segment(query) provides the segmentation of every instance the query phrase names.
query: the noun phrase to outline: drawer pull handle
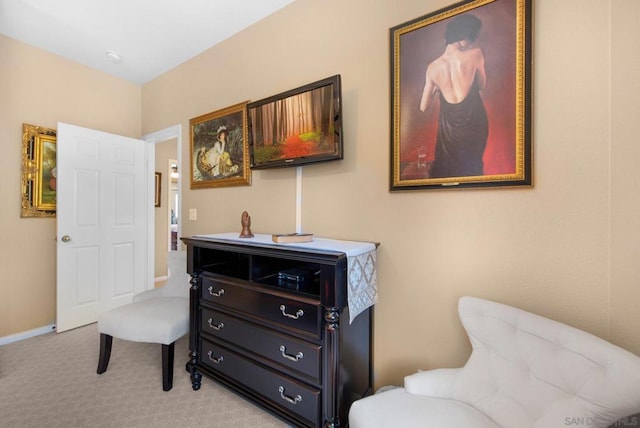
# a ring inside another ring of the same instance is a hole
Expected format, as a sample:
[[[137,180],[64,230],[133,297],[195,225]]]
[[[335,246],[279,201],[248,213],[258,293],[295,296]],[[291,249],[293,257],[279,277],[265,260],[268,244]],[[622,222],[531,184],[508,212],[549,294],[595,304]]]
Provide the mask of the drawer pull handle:
[[[209,317],[208,322],[209,327],[217,331],[222,330],[220,329],[224,328],[224,324],[225,323],[221,322],[217,325],[213,325],[212,323],[213,321],[211,317],[210,319]]]
[[[213,286],[209,286],[208,289],[210,295],[215,297],[219,297],[223,295],[225,292],[225,290],[221,288],[219,292],[214,292],[213,290]]]
[[[297,319],[304,315],[304,311],[301,309],[298,310],[295,315],[289,314],[284,311],[286,311],[286,307],[285,305],[281,305],[280,308],[281,313],[282,311],[283,316],[285,316],[293,319]]]
[[[208,351],[207,355],[208,355],[209,360],[213,362],[214,363],[218,364],[222,362],[223,360],[223,356],[218,356],[220,357],[214,358],[212,356],[212,351]]]
[[[302,397],[299,395],[293,398],[288,396],[284,395],[285,388],[283,386],[279,386],[279,391],[281,398],[285,400],[291,404],[297,404],[302,401]]]
[[[295,356],[286,353],[286,347],[282,344],[279,349],[283,357],[292,361],[296,362],[303,358],[303,354],[302,352],[298,352]]]

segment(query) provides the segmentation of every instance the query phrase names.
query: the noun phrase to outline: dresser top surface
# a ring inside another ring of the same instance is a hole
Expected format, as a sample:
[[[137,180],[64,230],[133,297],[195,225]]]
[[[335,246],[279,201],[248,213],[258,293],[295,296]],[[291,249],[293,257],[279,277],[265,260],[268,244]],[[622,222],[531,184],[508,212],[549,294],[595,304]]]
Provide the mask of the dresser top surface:
[[[343,253],[350,257],[354,257],[375,250],[378,244],[369,242],[338,240],[314,237],[311,242],[297,243],[276,243],[272,241],[271,235],[265,234],[256,234],[251,238],[240,238],[238,233],[221,233],[217,234],[195,235],[189,238],[182,238],[187,244],[194,241],[211,242],[268,248],[304,252],[337,253]]]

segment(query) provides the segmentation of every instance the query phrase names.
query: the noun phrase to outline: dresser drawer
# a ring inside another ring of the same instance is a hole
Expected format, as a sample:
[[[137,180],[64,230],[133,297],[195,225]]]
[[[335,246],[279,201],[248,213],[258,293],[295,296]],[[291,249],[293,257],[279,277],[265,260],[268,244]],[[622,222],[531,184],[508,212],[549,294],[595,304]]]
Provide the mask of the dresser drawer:
[[[250,286],[218,278],[214,278],[204,275],[202,279],[201,296],[202,300],[235,309],[242,312],[248,316],[257,319],[269,321],[277,325],[309,334],[318,339],[321,339],[321,321],[322,311],[319,302],[309,299],[289,297],[284,297],[282,293],[274,292],[255,288]]]
[[[202,308],[201,313],[201,328],[202,332],[232,343],[251,352],[261,355],[275,362],[312,378],[314,383],[320,383],[321,369],[321,346],[284,335],[271,330],[218,311]]]
[[[222,346],[216,345],[206,340],[201,340],[200,347],[200,360],[205,366],[230,378],[257,393],[281,408],[293,413],[307,421],[307,424],[317,426],[319,422],[321,395],[321,390],[302,383],[259,365],[248,359]]]

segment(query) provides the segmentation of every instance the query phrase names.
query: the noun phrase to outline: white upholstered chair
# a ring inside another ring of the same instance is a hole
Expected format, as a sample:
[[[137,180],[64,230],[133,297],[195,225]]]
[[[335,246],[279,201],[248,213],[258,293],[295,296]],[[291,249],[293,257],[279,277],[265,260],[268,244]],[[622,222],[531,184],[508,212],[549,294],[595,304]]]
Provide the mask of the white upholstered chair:
[[[513,307],[473,297],[464,297],[459,300],[458,313],[472,345],[472,353],[464,367],[424,371],[405,377],[403,387],[381,392],[354,402],[349,410],[349,426],[353,428],[400,427],[549,428],[572,426],[605,427],[610,425],[621,426],[620,419],[640,423],[637,413],[640,409],[640,357],[586,332]]]
[[[100,349],[97,373],[101,374],[106,372],[110,357],[113,337],[120,339],[137,342],[157,343],[162,344],[162,366],[163,390],[168,391],[172,388],[174,355],[174,342],[189,332],[189,277],[186,271],[186,251],[168,252],[169,277],[164,286],[135,295],[132,303],[117,308],[104,313],[99,317],[97,325],[100,336]]]

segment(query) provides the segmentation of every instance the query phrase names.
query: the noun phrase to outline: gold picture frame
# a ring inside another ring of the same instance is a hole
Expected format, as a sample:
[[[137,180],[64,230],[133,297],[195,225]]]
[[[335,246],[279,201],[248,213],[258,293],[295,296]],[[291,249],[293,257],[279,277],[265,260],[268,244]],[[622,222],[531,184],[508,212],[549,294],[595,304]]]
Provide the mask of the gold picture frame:
[[[391,95],[391,142],[390,191],[427,189],[532,186],[531,98],[532,66],[532,0],[464,0],[390,29]],[[464,95],[452,90],[453,82],[446,79],[447,74],[440,72],[452,57],[468,59],[467,69],[475,68],[470,84],[467,76],[457,77],[459,87],[470,88]]]
[[[28,124],[23,124],[22,142],[21,217],[56,217],[56,168],[57,164],[56,157],[56,130]]]
[[[200,188],[251,185],[251,171],[249,165],[248,142],[247,101],[210,113],[190,119],[190,189]]]

